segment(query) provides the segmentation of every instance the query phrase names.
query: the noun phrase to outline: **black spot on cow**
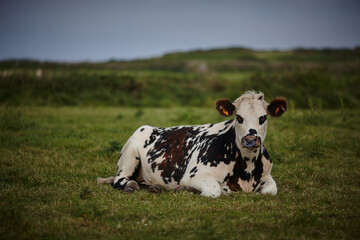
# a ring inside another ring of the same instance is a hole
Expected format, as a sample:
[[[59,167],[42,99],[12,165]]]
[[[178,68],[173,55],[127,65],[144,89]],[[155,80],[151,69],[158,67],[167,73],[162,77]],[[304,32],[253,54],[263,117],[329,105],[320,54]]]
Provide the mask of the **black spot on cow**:
[[[238,182],[239,178],[239,172],[235,171],[236,168],[234,166],[233,174],[234,175],[230,176],[227,182],[227,184],[229,187],[231,191],[236,192],[241,190],[241,188]]]
[[[144,128],[141,128],[140,131],[143,132],[144,130]]]
[[[150,145],[156,140],[156,136],[158,132],[159,131],[155,128],[154,127],[153,131],[148,140],[145,141],[144,148],[148,147]]]
[[[195,167],[191,169],[190,173],[196,173],[198,170],[196,166]]]
[[[116,176],[119,176],[121,174],[122,170],[121,170],[117,172]]]
[[[228,181],[230,177],[230,173],[229,172],[225,178],[224,177],[223,183],[227,182]]]
[[[180,183],[180,181],[182,178],[184,174],[181,169],[177,168],[178,169],[175,169],[173,174],[172,176],[175,181],[179,183]]]
[[[128,180],[124,177],[121,178],[114,184],[115,183],[111,183],[112,186],[117,189],[124,189],[126,185],[127,181],[123,181],[126,180]]]
[[[225,125],[226,126],[222,129],[218,131],[219,134],[223,132],[228,130],[228,125],[232,124],[234,121],[234,119],[230,120],[229,120],[224,123]]]
[[[239,179],[243,180],[244,181],[248,181],[248,182],[253,178],[256,184],[254,185],[259,184],[263,171],[263,164],[261,160],[262,155],[261,151],[258,156],[254,162],[254,168],[251,173],[244,171],[247,167],[247,163],[245,159],[249,160],[249,158],[245,157],[243,158],[239,149],[237,149],[237,155],[236,162],[234,166],[233,171],[231,176],[224,178],[228,179],[227,184],[232,191],[236,192],[240,190],[241,190],[241,188],[239,184]]]
[[[190,170],[190,178],[193,178],[198,170],[196,166]]]
[[[211,167],[215,167],[222,162],[226,164],[230,164],[231,162],[235,161],[236,148],[235,137],[235,131],[234,127],[230,127],[224,132],[220,134],[216,134],[208,136],[204,139],[203,144],[204,146],[200,148],[198,159],[198,162],[202,162],[205,166],[206,165],[210,164]]]
[[[229,125],[229,124],[233,123],[234,119],[230,119],[232,120],[229,120],[225,122],[225,126]]]
[[[139,178],[140,168],[140,162],[139,162],[136,167],[133,173],[132,172],[132,176],[129,177],[129,180],[137,180],[138,176]]]
[[[244,180],[249,179],[250,179],[250,174],[245,172],[246,166],[246,161],[242,158],[241,153],[239,149],[236,149],[237,153],[236,162],[233,168],[232,175],[226,177],[224,180],[227,179],[227,185],[229,186],[230,190],[236,192],[241,190],[241,188],[239,184],[239,180],[240,178]]]
[[[151,168],[153,172],[154,173],[157,166],[157,163],[153,162],[151,165]]]
[[[271,164],[272,162],[272,161],[270,157],[268,152],[267,151],[265,147],[263,147],[263,154],[265,158],[269,161],[270,161]]]
[[[263,172],[263,164],[261,160],[262,154],[260,153],[254,164],[255,165],[253,170],[252,173],[251,172],[253,179],[254,177],[255,182],[259,183]]]
[[[189,139],[195,139],[199,132],[198,128],[190,127],[172,127],[174,128],[161,129],[161,131],[153,132],[149,140],[150,143],[151,139],[157,138],[154,144],[154,147],[148,151],[147,156],[149,156],[148,162],[150,163],[153,162],[151,166],[153,171],[157,167],[164,182],[166,184],[172,181],[172,179],[179,183],[183,176],[186,170],[188,162],[189,162],[194,151],[192,148],[194,148],[193,142],[191,141],[188,142]],[[161,157],[165,160],[159,163],[155,163],[154,161]]]

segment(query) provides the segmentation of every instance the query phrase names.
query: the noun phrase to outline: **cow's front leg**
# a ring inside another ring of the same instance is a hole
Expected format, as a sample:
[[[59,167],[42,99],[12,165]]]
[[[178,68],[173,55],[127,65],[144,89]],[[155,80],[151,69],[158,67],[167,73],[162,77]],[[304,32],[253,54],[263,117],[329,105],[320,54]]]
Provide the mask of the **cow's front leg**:
[[[208,176],[201,179],[199,184],[200,186],[201,187],[196,189],[200,189],[202,197],[203,196],[216,198],[219,197],[221,194],[221,188],[219,183],[215,178]]]
[[[263,178],[261,183],[260,186],[259,192],[262,194],[267,194],[276,195],[277,193],[277,187],[276,183],[273,178],[269,175],[264,178]]]

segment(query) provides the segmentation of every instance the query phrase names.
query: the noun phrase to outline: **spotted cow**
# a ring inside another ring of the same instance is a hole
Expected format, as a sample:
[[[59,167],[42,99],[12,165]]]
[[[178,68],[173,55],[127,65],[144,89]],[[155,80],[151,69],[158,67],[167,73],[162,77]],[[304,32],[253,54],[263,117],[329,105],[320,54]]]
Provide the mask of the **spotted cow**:
[[[143,186],[154,192],[158,192],[162,190],[187,190],[199,193],[204,196],[218,197],[222,194],[238,191],[277,194],[277,185],[270,174],[273,163],[264,145],[267,129],[267,116],[280,117],[287,109],[287,102],[285,98],[275,98],[269,104],[264,99],[264,93],[251,91],[245,93],[233,102],[226,99],[217,100],[216,109],[220,114],[227,117],[234,116],[233,119],[214,124],[210,124],[190,126],[181,126],[165,128],[146,126],[142,126],[136,130],[124,146],[117,164],[117,173],[115,177],[103,178],[98,178],[98,183],[111,183],[115,188],[124,190],[126,192],[133,192]]]

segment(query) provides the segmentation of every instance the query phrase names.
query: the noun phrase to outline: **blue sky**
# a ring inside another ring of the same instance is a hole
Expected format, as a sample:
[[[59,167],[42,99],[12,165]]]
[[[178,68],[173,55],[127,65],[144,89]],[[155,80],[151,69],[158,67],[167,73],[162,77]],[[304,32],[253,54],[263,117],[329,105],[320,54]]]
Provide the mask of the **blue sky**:
[[[112,59],[129,59],[159,56],[167,52],[238,46],[261,50],[287,49],[299,47],[314,48],[330,47],[335,48],[351,48],[360,45],[360,0],[304,0],[300,1],[286,0],[218,1],[208,0],[141,0],[101,0],[97,1],[67,0],[58,1],[48,0],[0,0],[0,59],[27,58],[41,60],[70,61],[100,61]]]

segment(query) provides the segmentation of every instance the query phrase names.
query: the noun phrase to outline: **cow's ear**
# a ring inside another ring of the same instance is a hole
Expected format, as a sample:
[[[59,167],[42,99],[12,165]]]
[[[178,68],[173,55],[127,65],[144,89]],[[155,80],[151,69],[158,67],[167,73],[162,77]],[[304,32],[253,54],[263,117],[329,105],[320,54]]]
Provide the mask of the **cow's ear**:
[[[216,108],[219,113],[224,116],[230,116],[234,114],[235,108],[235,107],[230,100],[226,99],[221,99],[216,102]]]
[[[287,109],[288,104],[286,99],[282,97],[275,97],[268,106],[267,108],[268,114],[269,114],[274,117],[280,117]]]

